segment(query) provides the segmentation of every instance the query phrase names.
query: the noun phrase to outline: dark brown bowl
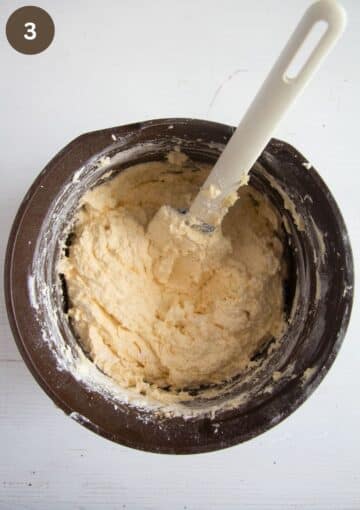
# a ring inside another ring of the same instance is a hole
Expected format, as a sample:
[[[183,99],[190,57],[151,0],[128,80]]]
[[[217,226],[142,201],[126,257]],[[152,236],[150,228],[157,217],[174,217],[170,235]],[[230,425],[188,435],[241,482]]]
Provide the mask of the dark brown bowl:
[[[316,388],[332,364],[343,340],[351,310],[353,291],[353,268],[350,244],[341,214],[329,190],[313,168],[306,169],[306,159],[291,146],[279,140],[271,141],[252,171],[250,184],[267,195],[282,215],[289,248],[288,255],[292,270],[287,287],[287,300],[291,322],[279,349],[258,352],[259,367],[221,387],[215,396],[209,396],[206,390],[199,390],[193,401],[184,405],[189,414],[196,411],[195,416],[167,415],[124,400],[105,375],[101,375],[104,389],[93,385],[72,370],[72,364],[79,354],[79,348],[63,312],[63,293],[55,265],[78,199],[87,188],[97,182],[108,169],[99,162],[101,157],[113,157],[117,160],[111,171],[119,171],[138,162],[163,159],[168,151],[178,144],[192,159],[214,163],[235,128],[226,125],[191,119],[165,119],[145,122],[88,133],[76,139],[59,152],[40,174],[24,198],[14,222],[8,243],[5,267],[5,291],[8,314],[13,333],[19,349],[33,376],[56,404],[77,421],[97,433],[121,444],[148,451],[168,453],[196,453],[225,448],[256,436],[280,422],[296,409]]]

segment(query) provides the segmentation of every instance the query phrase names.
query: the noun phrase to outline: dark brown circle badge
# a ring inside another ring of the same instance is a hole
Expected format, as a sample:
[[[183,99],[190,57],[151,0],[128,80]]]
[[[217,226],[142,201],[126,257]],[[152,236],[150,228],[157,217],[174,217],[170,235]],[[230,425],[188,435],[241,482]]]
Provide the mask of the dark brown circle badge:
[[[11,46],[17,51],[24,54],[37,54],[45,50],[51,43],[54,37],[55,29],[53,20],[47,12],[41,8],[33,6],[25,6],[13,12],[9,18],[6,25],[6,36]]]

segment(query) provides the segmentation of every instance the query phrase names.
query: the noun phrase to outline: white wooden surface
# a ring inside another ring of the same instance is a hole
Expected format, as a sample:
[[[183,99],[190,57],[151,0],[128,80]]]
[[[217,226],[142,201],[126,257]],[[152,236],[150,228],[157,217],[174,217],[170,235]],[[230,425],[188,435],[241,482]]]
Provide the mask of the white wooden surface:
[[[7,43],[4,33],[5,22],[12,11],[25,4],[16,0],[2,0],[0,12],[1,111],[0,162],[0,237],[1,265],[11,221],[27,188],[49,159],[70,140],[83,132],[139,120],[169,116],[190,116],[236,124],[300,15],[308,4],[308,0],[181,0],[43,0],[36,4],[48,10],[56,24],[55,40],[47,51],[37,56],[26,56],[16,53]],[[142,453],[113,444],[89,432],[58,411],[30,376],[16,348],[8,326],[1,290],[0,347],[0,509],[257,509],[360,509],[360,408],[359,403],[360,329],[359,306],[356,302],[344,345],[330,373],[312,397],[290,418],[259,438],[225,451],[196,456],[174,457]],[[339,203],[351,235],[355,261],[359,260],[360,237],[359,156],[359,65],[356,60],[360,45],[360,0],[342,0],[350,16],[347,33],[291,114],[279,129],[277,135],[295,145],[319,169]]]

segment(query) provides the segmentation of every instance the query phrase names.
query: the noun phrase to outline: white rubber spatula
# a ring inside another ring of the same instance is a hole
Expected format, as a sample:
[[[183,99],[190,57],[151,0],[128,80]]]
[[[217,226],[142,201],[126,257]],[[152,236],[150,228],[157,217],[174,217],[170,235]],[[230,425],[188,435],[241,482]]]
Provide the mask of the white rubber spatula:
[[[208,226],[215,226],[220,224],[229,207],[230,198],[242,184],[247,183],[247,176],[252,167],[270,140],[279,122],[315,73],[318,67],[342,33],[346,24],[346,14],[343,8],[334,0],[319,0],[310,6],[299,23],[242,120],[232,136],[191,206],[189,212],[190,216],[197,221]],[[318,22],[325,22],[326,30],[310,53],[307,59],[295,76],[288,75],[292,66],[304,46],[305,40]]]

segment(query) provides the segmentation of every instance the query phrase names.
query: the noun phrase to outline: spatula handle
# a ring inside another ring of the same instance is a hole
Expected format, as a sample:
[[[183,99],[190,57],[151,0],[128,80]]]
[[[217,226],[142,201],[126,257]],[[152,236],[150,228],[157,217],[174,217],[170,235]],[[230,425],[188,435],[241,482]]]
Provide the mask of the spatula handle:
[[[309,81],[344,30],[346,23],[346,14],[342,6],[334,0],[319,0],[310,6],[300,21],[243,118],[194,201],[190,209],[190,214],[208,224],[221,223],[222,205],[226,197],[230,193],[237,190],[260,155],[270,140],[279,122]],[[311,51],[299,72],[293,77],[288,76],[290,67],[307,37],[313,28],[319,22],[325,22],[326,30]],[[210,196],[209,190],[211,186],[218,191]],[[223,207],[225,215],[227,209]]]

